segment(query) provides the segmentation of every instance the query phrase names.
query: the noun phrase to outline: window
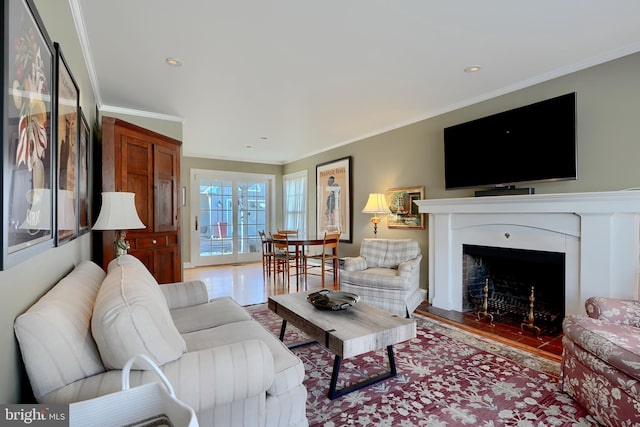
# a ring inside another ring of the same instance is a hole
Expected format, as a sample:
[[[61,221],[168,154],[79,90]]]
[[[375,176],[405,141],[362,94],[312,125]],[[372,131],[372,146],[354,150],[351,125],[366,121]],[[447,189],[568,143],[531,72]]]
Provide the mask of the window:
[[[286,229],[297,229],[300,237],[307,237],[307,170],[283,176],[283,200],[284,204],[283,209],[283,218],[284,216],[283,227]]]

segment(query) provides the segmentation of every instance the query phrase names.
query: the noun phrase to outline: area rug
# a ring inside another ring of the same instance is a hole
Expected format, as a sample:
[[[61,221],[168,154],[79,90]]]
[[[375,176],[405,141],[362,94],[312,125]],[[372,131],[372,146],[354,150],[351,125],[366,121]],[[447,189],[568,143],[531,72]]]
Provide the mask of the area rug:
[[[556,426],[598,426],[596,422],[567,395],[558,389],[559,364],[515,348],[510,347],[416,314],[417,338],[394,346],[398,373],[396,377],[333,400],[327,397],[334,356],[320,344],[309,344],[292,350],[303,361],[306,373],[304,383],[308,391],[307,414],[310,426],[402,426],[482,426],[489,427],[508,426],[531,427]],[[388,369],[386,349],[343,361],[338,383],[339,389]],[[263,305],[247,307],[251,315],[275,335],[279,335],[281,319]],[[306,334],[289,325],[285,337],[286,344],[293,344],[307,339]]]

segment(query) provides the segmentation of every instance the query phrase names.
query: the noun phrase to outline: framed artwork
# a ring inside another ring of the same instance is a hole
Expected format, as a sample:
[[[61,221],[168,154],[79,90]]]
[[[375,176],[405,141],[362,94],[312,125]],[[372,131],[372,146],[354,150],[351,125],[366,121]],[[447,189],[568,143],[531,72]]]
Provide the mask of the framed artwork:
[[[418,207],[413,201],[424,199],[424,186],[417,186],[415,187],[410,187],[389,189],[386,193],[386,200],[391,212],[387,217],[387,222],[388,228],[425,229],[425,213],[418,213]]]
[[[6,0],[0,12],[5,34],[1,51],[3,75],[3,100],[1,104],[2,120],[2,209],[2,256],[0,268],[4,269],[21,262],[36,254],[53,246],[53,220],[54,146],[55,124],[52,97],[54,82],[54,52],[52,44],[34,5],[31,0]]]
[[[78,171],[78,194],[77,198],[78,202],[77,210],[78,214],[78,234],[82,235],[90,231],[89,177],[90,149],[91,132],[82,109],[80,109],[80,128],[78,158],[79,162]]]
[[[56,244],[60,245],[75,238],[78,234],[77,225],[78,218],[77,205],[78,194],[79,138],[79,89],[64,58],[59,44],[54,43],[56,49],[57,65],[56,103],[57,125],[57,206],[57,235]]]
[[[317,238],[323,237],[325,232],[341,231],[341,241],[352,243],[352,209],[351,186],[351,156],[340,159],[316,165],[317,207]]]

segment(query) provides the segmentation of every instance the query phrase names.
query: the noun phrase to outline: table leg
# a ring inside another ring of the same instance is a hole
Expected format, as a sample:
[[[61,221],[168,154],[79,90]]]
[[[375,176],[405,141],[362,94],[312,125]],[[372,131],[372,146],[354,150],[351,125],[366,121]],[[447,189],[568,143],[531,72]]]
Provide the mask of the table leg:
[[[389,360],[389,364],[390,368],[389,372],[384,373],[377,376],[371,377],[362,381],[339,390],[336,390],[337,381],[342,360],[342,357],[336,355],[334,359],[334,363],[328,396],[332,400],[371,385],[396,376],[397,374],[397,370],[392,345],[386,347]]]
[[[279,341],[284,341],[285,332],[287,324],[287,322],[288,321],[284,320],[282,322],[279,339],[281,340]]]

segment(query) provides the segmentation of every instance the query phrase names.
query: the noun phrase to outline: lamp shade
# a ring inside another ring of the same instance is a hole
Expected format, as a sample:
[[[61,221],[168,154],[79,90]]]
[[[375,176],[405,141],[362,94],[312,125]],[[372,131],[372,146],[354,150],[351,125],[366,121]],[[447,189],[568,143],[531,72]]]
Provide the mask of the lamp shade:
[[[386,201],[385,195],[381,193],[371,193],[365,206],[362,212],[365,213],[371,213],[375,214],[382,213],[391,213]]]
[[[135,193],[125,192],[102,192],[102,206],[97,220],[92,230],[116,230],[139,229],[146,227],[139,218],[135,205]]]

